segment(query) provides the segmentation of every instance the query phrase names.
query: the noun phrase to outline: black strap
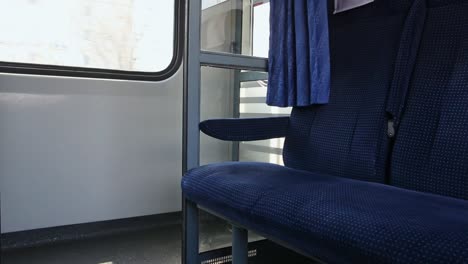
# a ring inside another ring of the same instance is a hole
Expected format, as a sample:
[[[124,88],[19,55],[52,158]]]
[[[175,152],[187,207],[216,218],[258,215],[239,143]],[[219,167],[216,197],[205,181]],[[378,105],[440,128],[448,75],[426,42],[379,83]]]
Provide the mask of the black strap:
[[[386,110],[389,115],[387,135],[391,138],[395,137],[399,126],[401,117],[403,113],[406,103],[406,99],[415,66],[419,48],[423,33],[427,11],[427,5],[426,0],[415,0],[405,21],[401,37],[400,44],[395,64],[395,70],[388,98]]]

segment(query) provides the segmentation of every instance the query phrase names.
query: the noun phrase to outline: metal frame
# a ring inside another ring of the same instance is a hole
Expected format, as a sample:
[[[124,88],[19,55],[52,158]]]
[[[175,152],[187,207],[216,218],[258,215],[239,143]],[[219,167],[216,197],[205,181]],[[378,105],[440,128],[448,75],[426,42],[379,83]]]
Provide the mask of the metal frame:
[[[232,228],[232,263],[235,264],[247,264],[248,262],[248,232],[246,229],[233,225]]]
[[[325,262],[300,250],[291,247],[286,243],[273,237],[269,237],[269,236],[263,233],[256,230],[255,229],[255,233],[283,247],[291,250],[297,253],[313,260],[319,264],[326,264]],[[241,225],[222,216],[213,211],[207,210],[209,209],[203,209],[213,215],[218,217],[227,221],[231,221],[232,225],[236,227],[246,229],[241,226]],[[233,263],[236,264],[238,263]]]
[[[243,1],[232,1],[231,4],[235,11],[236,9],[233,23],[235,23],[235,28],[232,39],[234,40],[234,46],[239,50],[235,50],[234,53],[242,54],[243,50]],[[233,118],[240,118],[240,89],[236,89],[240,86],[240,74],[241,70],[237,69],[233,73],[234,86],[233,89],[233,105],[232,110],[233,114]],[[231,142],[232,147],[231,156],[232,161],[239,161],[239,152],[240,142]]]
[[[199,209],[196,203],[184,198],[184,235],[182,260],[182,264],[200,264],[199,253]],[[248,230],[238,225],[232,224],[232,264],[248,264]]]
[[[199,166],[200,136],[199,125],[200,119],[201,66],[210,66],[231,69],[268,72],[268,60],[264,58],[224,53],[218,53],[207,51],[202,51],[200,43],[201,21],[201,0],[188,0],[186,9],[187,15],[186,35],[187,39],[185,52],[184,71],[184,123],[183,146],[183,173],[190,169],[195,168]],[[197,204],[189,200],[183,195],[183,234],[182,257],[182,264],[199,264],[199,224],[198,213],[200,209]],[[247,229],[213,212],[203,209],[214,215],[231,222],[233,225],[233,264],[246,264],[248,259],[248,233]],[[240,81],[253,81],[258,79],[267,77],[267,73],[242,73],[238,76]],[[296,249],[290,248],[287,244],[260,234],[261,235],[276,243],[317,261],[319,264],[323,262]],[[261,2],[269,2],[266,0],[255,0],[254,3]]]
[[[222,68],[235,69],[247,70],[256,71],[268,71],[268,59],[264,58],[242,55],[226,53],[219,53],[208,51],[201,51],[199,57],[201,66],[209,66]]]
[[[184,243],[183,248],[182,263],[191,264],[199,264],[199,210],[196,204],[188,200],[185,200],[184,217],[185,215],[184,224]]]
[[[186,26],[186,39],[184,69],[184,112],[183,157],[183,172],[199,166],[200,136],[199,126],[200,116],[201,66],[208,66],[231,69],[243,70],[264,71],[268,71],[268,62],[266,58],[261,58],[234,54],[210,52],[201,50],[200,38],[201,28],[201,0],[188,0],[186,8],[187,23]],[[199,264],[199,246],[198,205],[183,197],[183,231],[182,264]],[[248,250],[247,230],[236,225],[233,229],[233,264],[247,264]]]
[[[197,167],[199,163],[199,132],[198,125],[200,121],[200,92],[201,78],[200,57],[201,39],[200,35],[201,29],[201,0],[189,0],[186,7],[187,25],[184,68],[184,93],[183,98],[184,102],[183,119],[183,174],[189,169]],[[183,197],[182,202],[183,219],[182,246],[182,264],[198,264],[199,241],[198,218],[198,209],[197,205]]]
[[[167,68],[158,72],[144,72],[132,71],[114,70],[97,68],[77,67],[26,63],[8,62],[0,61],[0,72],[19,74],[27,74],[40,75],[57,76],[80,77],[90,78],[113,79],[152,81],[162,81],[174,75],[179,69],[183,58],[185,29],[185,12],[186,0],[175,0],[174,32],[173,53],[173,57]]]

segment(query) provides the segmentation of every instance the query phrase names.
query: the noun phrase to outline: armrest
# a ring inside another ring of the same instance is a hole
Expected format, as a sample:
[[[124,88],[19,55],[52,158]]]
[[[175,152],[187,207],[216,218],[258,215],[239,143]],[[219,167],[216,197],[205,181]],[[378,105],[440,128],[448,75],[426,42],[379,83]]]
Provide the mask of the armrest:
[[[229,119],[221,119],[207,120],[200,123],[199,127],[201,131],[210,136],[221,140],[230,141],[251,141],[285,137],[289,122],[289,117],[271,117],[267,118]]]

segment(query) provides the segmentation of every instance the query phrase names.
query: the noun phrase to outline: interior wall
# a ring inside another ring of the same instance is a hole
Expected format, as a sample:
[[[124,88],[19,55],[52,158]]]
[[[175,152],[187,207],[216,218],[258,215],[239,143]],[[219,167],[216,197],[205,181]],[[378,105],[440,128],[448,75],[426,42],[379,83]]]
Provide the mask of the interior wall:
[[[183,75],[181,69],[174,77],[161,82],[141,82],[0,74],[0,165],[1,229],[2,233],[58,226],[173,212],[181,209],[182,127],[183,95]],[[202,119],[233,117],[234,71],[203,67],[202,72]],[[224,10],[223,4],[232,4],[228,2],[204,11],[202,19],[202,45],[204,49],[228,52],[232,44],[230,32],[233,12],[218,14],[219,10]],[[201,135],[201,164],[228,160],[232,159],[232,143],[221,141]]]
[[[0,74],[0,181],[1,203],[1,233],[34,229],[179,211],[181,206],[180,184],[182,161],[182,69],[174,77],[162,82],[138,82]]]

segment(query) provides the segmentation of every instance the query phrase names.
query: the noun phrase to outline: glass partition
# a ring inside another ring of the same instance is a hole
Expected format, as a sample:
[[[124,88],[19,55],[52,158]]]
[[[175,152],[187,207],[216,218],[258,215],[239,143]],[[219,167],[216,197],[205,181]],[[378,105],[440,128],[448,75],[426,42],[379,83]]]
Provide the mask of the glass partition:
[[[201,49],[207,51],[229,53],[263,57],[267,57],[268,53],[269,23],[269,5],[268,1],[249,0],[202,0],[201,28]]]
[[[265,104],[267,87],[267,73],[208,67],[202,67],[201,72],[201,113],[200,120],[224,118],[243,118],[285,116],[290,114],[291,108],[286,108],[270,107]],[[284,139],[277,139],[248,142],[227,142],[214,139],[202,133],[200,137],[200,160],[201,164],[205,164],[217,162],[237,160],[244,161],[255,161],[282,164],[282,150]]]

